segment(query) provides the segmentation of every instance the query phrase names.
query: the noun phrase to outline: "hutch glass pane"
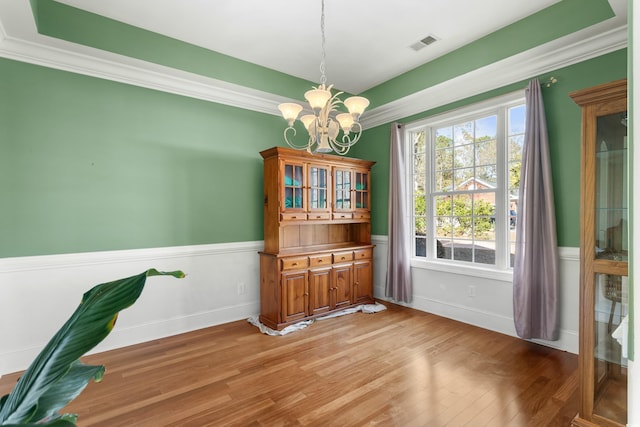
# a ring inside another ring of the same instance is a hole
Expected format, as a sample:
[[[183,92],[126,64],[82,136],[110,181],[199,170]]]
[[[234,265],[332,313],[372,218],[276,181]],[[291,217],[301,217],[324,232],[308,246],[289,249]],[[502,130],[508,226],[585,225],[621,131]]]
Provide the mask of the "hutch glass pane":
[[[356,209],[368,209],[368,173],[356,172],[356,181],[355,185],[356,195]]]
[[[335,203],[336,209],[351,209],[351,172],[344,170],[336,170],[335,175],[335,196],[336,198]]]
[[[315,167],[313,166],[309,168],[309,178],[310,198],[309,200],[311,209],[323,209],[327,207],[328,175],[328,170],[325,168]]]
[[[297,208],[303,208],[303,169],[302,165],[289,164],[285,164],[284,171],[284,205],[286,209]]]
[[[625,112],[598,117],[597,122],[596,155],[595,222],[596,259],[627,260],[628,256],[628,216],[627,193],[628,170],[627,163],[627,116]]]
[[[626,424],[627,379],[628,309],[628,277],[606,274],[595,274],[595,281],[594,368],[594,413],[618,422],[622,425]]]

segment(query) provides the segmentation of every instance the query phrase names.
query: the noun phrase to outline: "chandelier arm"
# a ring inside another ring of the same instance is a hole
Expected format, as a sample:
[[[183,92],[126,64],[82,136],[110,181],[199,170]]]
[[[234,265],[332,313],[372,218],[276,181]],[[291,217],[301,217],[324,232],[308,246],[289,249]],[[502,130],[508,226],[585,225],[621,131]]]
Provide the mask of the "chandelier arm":
[[[285,142],[292,148],[299,150],[310,149],[311,141],[307,142],[307,144],[303,145],[298,145],[293,142],[288,138],[290,138],[288,134],[291,132],[293,133],[292,137],[295,137],[296,133],[297,133],[295,128],[293,127],[289,127],[285,128],[284,133],[283,132]]]
[[[332,146],[339,147],[342,149],[348,148],[356,144],[359,140],[361,136],[362,132],[362,126],[357,122],[353,124],[353,127],[357,127],[356,131],[353,130],[347,134],[343,134],[341,140],[331,140]]]
[[[345,145],[350,147],[354,145],[359,141],[361,134],[362,133],[349,133],[351,134],[346,134],[342,136],[342,141]],[[354,135],[351,138],[350,135]]]
[[[362,125],[358,122],[354,122],[352,126],[352,131],[349,133],[354,135],[354,139],[348,138],[349,134],[345,134],[343,137],[343,140],[346,136],[350,142],[350,146],[356,144],[359,140],[363,130]],[[353,130],[356,128],[357,126],[357,130]]]
[[[340,155],[344,155],[347,154],[351,146],[352,145],[345,146],[339,143],[335,140],[331,140],[330,139],[329,144],[334,152]]]

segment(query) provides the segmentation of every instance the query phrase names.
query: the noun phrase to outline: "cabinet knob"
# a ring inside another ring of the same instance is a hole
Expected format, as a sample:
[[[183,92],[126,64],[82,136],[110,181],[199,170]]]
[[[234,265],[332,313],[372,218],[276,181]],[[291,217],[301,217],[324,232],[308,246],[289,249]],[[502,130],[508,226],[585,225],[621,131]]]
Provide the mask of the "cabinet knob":
[[[296,262],[291,264],[293,265],[291,266],[296,266],[299,264]]]

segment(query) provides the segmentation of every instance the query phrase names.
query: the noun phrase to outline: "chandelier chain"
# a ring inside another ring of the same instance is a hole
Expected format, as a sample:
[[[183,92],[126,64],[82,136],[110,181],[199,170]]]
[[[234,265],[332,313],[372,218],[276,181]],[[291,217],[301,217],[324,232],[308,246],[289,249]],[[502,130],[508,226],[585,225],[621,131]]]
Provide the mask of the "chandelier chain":
[[[322,52],[320,67],[321,76],[320,81],[321,84],[324,85],[326,84],[325,66],[325,58],[326,54],[325,45],[325,4],[324,0],[322,0],[321,5],[321,17],[320,24],[321,30]]]
[[[320,65],[321,78],[319,86],[307,91],[304,95],[310,106],[313,114],[305,114],[299,119],[302,123],[309,136],[308,141],[302,146],[291,141],[296,134],[294,124],[304,107],[296,103],[286,102],[277,106],[288,123],[283,135],[286,143],[294,149],[305,149],[310,153],[327,153],[334,152],[340,155],[345,155],[354,144],[359,140],[363,129],[358,119],[369,104],[368,99],[358,96],[352,96],[342,101],[338,96],[344,92],[330,93],[334,85],[326,85],[325,63],[326,57],[325,19],[325,0],[321,0],[321,17],[320,22],[322,55]],[[341,104],[349,112],[342,112],[338,108]]]

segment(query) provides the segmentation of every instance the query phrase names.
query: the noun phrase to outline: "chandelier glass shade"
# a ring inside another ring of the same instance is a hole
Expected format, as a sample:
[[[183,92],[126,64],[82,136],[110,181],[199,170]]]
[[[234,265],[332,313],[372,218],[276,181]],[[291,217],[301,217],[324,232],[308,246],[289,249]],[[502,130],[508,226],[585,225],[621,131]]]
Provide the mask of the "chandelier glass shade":
[[[333,85],[326,86],[326,77],[324,72],[325,64],[324,0],[322,0],[321,27],[322,40],[321,81],[319,86],[307,91],[304,95],[312,114],[304,114],[299,118],[308,134],[308,140],[303,144],[292,142],[297,132],[293,125],[305,107],[296,103],[281,103],[278,108],[289,125],[284,131],[284,138],[286,143],[293,148],[310,152],[324,153],[333,152],[344,156],[353,145],[357,144],[362,132],[362,127],[359,121],[360,117],[370,103],[365,97],[353,96],[342,101],[339,97],[344,92],[331,93]],[[337,110],[340,105],[346,108],[347,112]]]

